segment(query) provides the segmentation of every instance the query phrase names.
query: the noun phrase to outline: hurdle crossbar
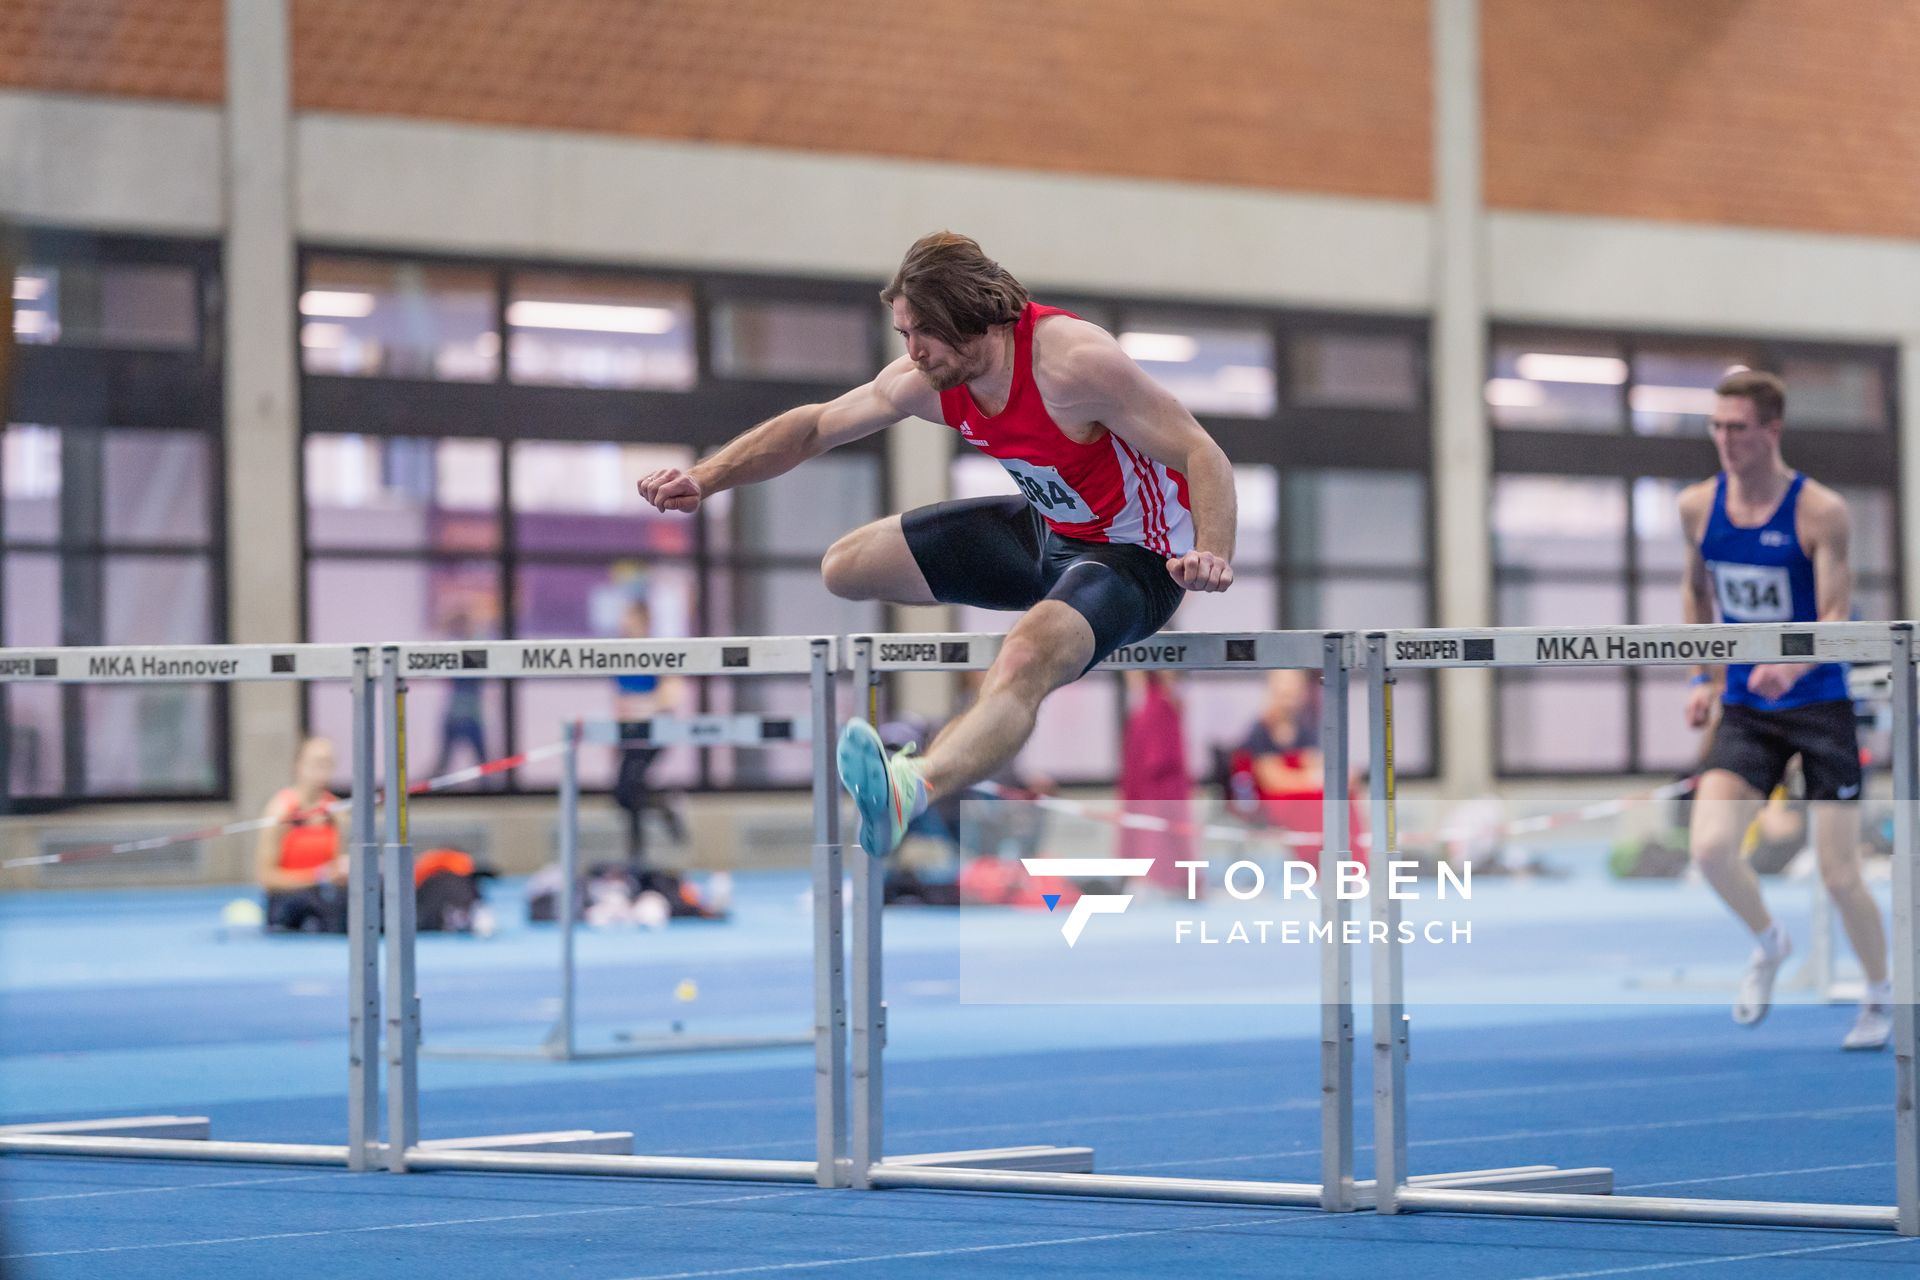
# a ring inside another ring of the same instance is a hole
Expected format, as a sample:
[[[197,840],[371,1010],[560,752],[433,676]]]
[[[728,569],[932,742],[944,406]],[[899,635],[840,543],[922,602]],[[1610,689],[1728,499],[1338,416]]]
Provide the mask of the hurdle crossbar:
[[[1386,893],[1371,893],[1375,1085],[1375,1206],[1383,1215],[1421,1209],[1494,1214],[1898,1230],[1920,1235],[1920,1128],[1913,1113],[1920,1034],[1914,1015],[1914,924],[1920,908],[1914,869],[1918,836],[1911,811],[1916,794],[1915,683],[1911,624],[1902,622],[1371,631],[1365,638],[1370,733],[1373,744],[1372,829],[1380,835],[1376,858],[1391,859],[1398,852],[1393,771],[1393,689],[1396,672],[1404,669],[1594,667],[1790,662],[1892,662],[1895,823],[1894,956],[1896,1033],[1896,1204],[1875,1206],[1616,1195],[1497,1186],[1440,1186],[1408,1172],[1408,1032],[1399,903]]]
[[[387,1169],[395,1172],[440,1169],[802,1182],[828,1187],[846,1185],[846,1012],[841,954],[843,901],[837,782],[832,755],[838,651],[832,636],[534,641],[389,645],[381,647],[382,707],[390,744],[389,779],[395,791],[404,794],[404,744],[407,682],[414,679],[473,677],[603,678],[636,672],[683,676],[801,676],[809,678],[813,735],[814,1027],[808,1039],[815,1047],[815,1155],[810,1161],[469,1150],[421,1144],[418,1133],[419,1009],[412,964],[417,942],[410,894],[390,895],[386,944],[389,993]],[[386,875],[395,884],[411,884],[413,860],[404,805],[390,809],[385,848]],[[396,913],[392,897],[407,899]]]
[[[289,645],[117,646],[0,650],[0,683],[143,684],[346,681],[351,687],[353,710],[352,797],[348,907],[349,1022],[347,1143],[342,1146],[211,1140],[205,1136],[134,1136],[144,1116],[121,1122],[131,1127],[119,1133],[101,1132],[105,1121],[54,1121],[0,1133],[0,1152],[266,1163],[339,1164],[358,1171],[374,1167],[379,1149],[379,990],[376,977],[378,877],[373,863],[375,790],[372,744],[373,706],[370,646],[293,644]]]
[[[1351,968],[1348,949],[1340,943],[1348,904],[1333,894],[1322,895],[1322,917],[1332,924],[1322,956],[1322,1072],[1323,1168],[1320,1182],[1304,1183],[1100,1175],[1093,1172],[1093,1151],[1085,1148],[1023,1147],[889,1157],[884,1154],[884,1055],[886,1027],[882,956],[883,866],[854,844],[849,848],[853,891],[852,1178],[854,1187],[952,1189],[1313,1207],[1342,1211],[1358,1208],[1362,1195],[1353,1175]],[[1328,688],[1323,704],[1322,743],[1327,755],[1326,850],[1346,851],[1348,842],[1346,694],[1351,642],[1345,633],[1262,632],[1258,633],[1167,633],[1118,649],[1098,666],[1100,670],[1153,669],[1260,672],[1277,668],[1321,669]],[[872,691],[888,670],[985,670],[997,655],[1005,637],[994,634],[933,634],[925,635],[855,635],[849,641],[856,696]]]
[[[614,1044],[582,1044],[576,1017],[577,976],[575,898],[581,875],[579,863],[579,750],[585,744],[623,749],[630,746],[763,747],[809,742],[811,738],[811,718],[736,714],[663,715],[635,721],[595,720],[566,722],[562,727],[561,777],[558,792],[558,862],[562,884],[557,919],[560,935],[560,1008],[552,1028],[540,1043],[532,1045],[421,1044],[423,1057],[450,1059],[583,1061],[689,1053],[807,1046],[814,1041],[812,1029],[758,1034],[629,1034]]]

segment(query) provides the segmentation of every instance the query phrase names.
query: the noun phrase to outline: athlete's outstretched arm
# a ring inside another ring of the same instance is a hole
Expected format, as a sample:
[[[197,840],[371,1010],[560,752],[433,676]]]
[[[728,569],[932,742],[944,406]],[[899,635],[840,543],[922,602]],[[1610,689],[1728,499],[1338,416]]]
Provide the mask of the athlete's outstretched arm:
[[[1109,335],[1096,330],[1079,340],[1055,363],[1046,398],[1090,421],[1097,421],[1140,452],[1185,476],[1195,527],[1195,551],[1168,561],[1169,572],[1187,590],[1220,591],[1231,585],[1237,523],[1237,500],[1232,467],[1224,452],[1179,400],[1147,375]]]
[[[903,357],[889,365],[870,382],[847,392],[829,403],[797,406],[751,428],[687,471],[672,467],[656,471],[638,481],[640,496],[661,511],[693,512],[704,498],[724,490],[771,479],[836,446],[870,435],[909,416],[938,417],[938,396],[908,358]]]
[[[1823,500],[1813,513],[1815,517],[1811,553],[1815,577],[1819,621],[1849,621],[1852,617],[1852,577],[1849,560],[1851,530],[1849,510],[1844,499],[1837,495],[1824,492],[1819,495]]]

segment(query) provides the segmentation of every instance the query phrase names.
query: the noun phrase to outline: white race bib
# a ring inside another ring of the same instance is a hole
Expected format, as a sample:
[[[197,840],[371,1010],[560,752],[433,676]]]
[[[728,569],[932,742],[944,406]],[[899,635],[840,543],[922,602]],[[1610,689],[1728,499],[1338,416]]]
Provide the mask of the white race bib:
[[[1715,585],[1721,617],[1730,622],[1780,622],[1793,620],[1793,607],[1791,585],[1787,568],[1780,566],[1762,566],[1716,562],[1709,566]]]
[[[1065,482],[1058,470],[1052,467],[1035,465],[1014,458],[999,458],[1002,464],[1029,502],[1049,518],[1064,524],[1087,523],[1096,518],[1091,506]]]

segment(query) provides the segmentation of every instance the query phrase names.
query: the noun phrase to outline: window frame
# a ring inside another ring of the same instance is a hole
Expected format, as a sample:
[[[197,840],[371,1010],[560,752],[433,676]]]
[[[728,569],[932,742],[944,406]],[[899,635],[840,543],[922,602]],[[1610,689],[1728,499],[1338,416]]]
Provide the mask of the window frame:
[[[72,538],[63,527],[51,538],[0,538],[4,553],[51,554],[60,561],[63,584],[61,644],[99,643],[104,613],[80,620],[89,639],[72,639],[77,622],[67,617],[64,582],[69,572],[103,573],[108,558],[191,557],[204,561],[208,578],[208,644],[228,639],[229,605],[223,337],[223,253],[219,241],[31,226],[17,231],[5,259],[10,266],[164,265],[186,267],[195,273],[197,344],[194,349],[116,348],[110,345],[13,343],[13,394],[6,424],[95,433],[179,432],[193,433],[207,440],[207,537],[203,542],[119,540],[104,534]],[[232,799],[230,690],[214,685],[209,733],[215,784],[201,791],[87,792],[85,686],[63,685],[61,694],[63,784],[59,795],[16,796],[9,784],[0,800],[0,814],[39,815],[98,805],[221,803]],[[11,779],[11,732],[0,733],[0,779]],[[9,687],[0,686],[0,722],[11,724]],[[63,436],[62,493],[66,502],[68,480]],[[5,574],[0,571],[0,604],[4,604]],[[88,499],[97,507],[105,498],[97,492]]]
[[[1495,349],[1504,344],[1586,342],[1618,346],[1628,366],[1628,378],[1619,385],[1619,417],[1614,430],[1608,432],[1498,426],[1487,416],[1494,481],[1505,474],[1617,480],[1626,490],[1621,570],[1557,571],[1542,580],[1604,582],[1624,589],[1627,624],[1640,623],[1640,591],[1663,583],[1666,571],[1643,571],[1634,519],[1634,481],[1646,479],[1695,482],[1718,474],[1718,457],[1708,436],[1643,435],[1633,431],[1630,399],[1639,355],[1666,344],[1723,345],[1754,350],[1760,368],[1778,368],[1785,359],[1835,357],[1872,361],[1881,369],[1885,427],[1868,430],[1809,428],[1794,434],[1791,386],[1788,390],[1787,432],[1782,454],[1794,466],[1796,445],[1804,438],[1819,457],[1818,479],[1833,486],[1879,490],[1889,494],[1894,531],[1888,580],[1895,617],[1903,616],[1907,605],[1904,583],[1905,545],[1899,534],[1905,501],[1898,482],[1900,385],[1898,351],[1893,346],[1652,329],[1618,329],[1496,322],[1489,327],[1484,378],[1495,377]],[[1644,668],[1620,667],[1625,708],[1626,762],[1622,769],[1510,769],[1503,764],[1499,741],[1505,715],[1505,675],[1497,672],[1489,702],[1494,732],[1494,777],[1516,781],[1582,780],[1626,776],[1668,776],[1674,770],[1645,763],[1642,751]],[[1504,573],[1497,557],[1489,518],[1490,573],[1496,605]]]

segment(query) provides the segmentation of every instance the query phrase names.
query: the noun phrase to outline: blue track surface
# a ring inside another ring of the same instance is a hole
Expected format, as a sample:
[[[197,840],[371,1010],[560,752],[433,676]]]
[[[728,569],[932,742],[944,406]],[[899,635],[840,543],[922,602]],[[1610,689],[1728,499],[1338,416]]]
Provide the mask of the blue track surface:
[[[1462,1276],[1920,1276],[1920,1244],[1889,1235],[1421,1215],[1401,1216],[920,1192],[852,1193],[796,1187],[440,1174],[355,1176],[333,1170],[26,1157],[0,1161],[6,1275],[59,1277],[408,1275],[630,1277],[809,1274]],[[1613,1166],[1622,1192],[1890,1204],[1893,1178],[1892,1058],[1837,1053],[1850,1009],[1785,1006],[1752,1033],[1732,1027],[1722,1005],[1544,1007],[1417,1008],[1410,1120],[1414,1172],[1533,1163]],[[7,1121],[165,1111],[212,1116],[216,1138],[324,1142],[344,1140],[345,955],[339,940],[221,937],[218,908],[234,893],[196,890],[0,897],[0,1107]],[[888,1142],[891,1152],[1044,1142],[1093,1145],[1102,1171],[1310,1181],[1317,1171],[1317,1011],[1303,1008],[1085,1008],[960,1006],[952,913],[889,913]],[[639,1152],[808,1158],[812,1143],[810,1050],[562,1064],[428,1061],[422,1071],[425,1137],[595,1126],[634,1129]],[[812,1017],[802,877],[742,878],[736,923],[582,939],[581,1011],[589,1040],[617,1032],[802,1030]],[[555,933],[512,925],[493,940],[424,938],[419,967],[429,1041],[534,1045],[553,1017]],[[1646,918],[1647,892],[1595,888],[1561,938],[1605,952],[1625,920]],[[1741,945],[1700,889],[1664,886],[1661,927],[1714,942],[1737,964]],[[1369,1169],[1366,1107],[1360,1108],[1361,1173]],[[685,978],[699,983],[692,1004],[674,994]]]

